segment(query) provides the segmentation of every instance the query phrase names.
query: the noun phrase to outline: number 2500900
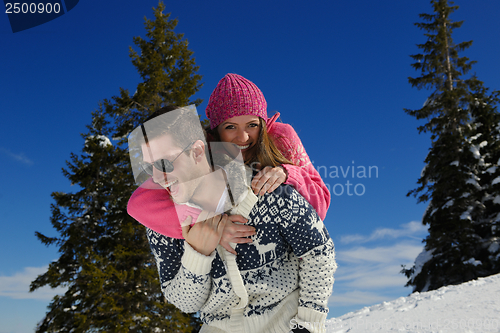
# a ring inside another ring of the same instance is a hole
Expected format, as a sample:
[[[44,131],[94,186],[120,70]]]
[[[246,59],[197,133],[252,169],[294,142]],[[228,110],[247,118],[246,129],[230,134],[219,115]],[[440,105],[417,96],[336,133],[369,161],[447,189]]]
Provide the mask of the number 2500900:
[[[29,13],[33,14],[38,13],[42,14],[43,13],[59,13],[61,10],[61,5],[58,3],[28,3],[6,3],[6,14],[18,14],[22,13],[25,14]]]

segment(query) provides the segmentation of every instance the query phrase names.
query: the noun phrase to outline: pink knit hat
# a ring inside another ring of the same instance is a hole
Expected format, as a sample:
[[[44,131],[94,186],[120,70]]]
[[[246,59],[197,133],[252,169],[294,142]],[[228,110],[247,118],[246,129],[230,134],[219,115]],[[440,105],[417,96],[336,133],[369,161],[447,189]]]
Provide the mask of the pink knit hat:
[[[254,115],[262,118],[267,122],[267,103],[260,89],[252,82],[239,75],[228,73],[221,79],[211,95],[206,110],[206,115],[210,121],[210,126],[212,130],[220,124],[230,118],[243,115]]]

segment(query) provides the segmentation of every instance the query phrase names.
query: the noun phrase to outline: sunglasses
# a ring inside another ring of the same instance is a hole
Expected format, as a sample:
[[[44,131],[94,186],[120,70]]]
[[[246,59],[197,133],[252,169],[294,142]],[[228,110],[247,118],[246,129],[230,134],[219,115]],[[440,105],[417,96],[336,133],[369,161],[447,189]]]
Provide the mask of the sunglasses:
[[[157,160],[152,163],[144,162],[145,161],[138,162],[141,167],[148,175],[153,176],[153,167],[160,171],[161,172],[165,173],[169,173],[173,172],[174,168],[173,163],[176,159],[190,147],[191,147],[194,142],[193,142],[188,145],[188,146],[184,148],[182,152],[175,157],[174,160],[171,161],[167,159],[161,159]]]

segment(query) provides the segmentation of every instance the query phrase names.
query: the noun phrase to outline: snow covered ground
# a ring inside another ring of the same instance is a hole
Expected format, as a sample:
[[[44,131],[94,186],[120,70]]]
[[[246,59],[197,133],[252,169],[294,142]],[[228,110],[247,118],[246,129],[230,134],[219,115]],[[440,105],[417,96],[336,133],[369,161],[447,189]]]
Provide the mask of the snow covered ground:
[[[346,314],[340,317],[327,320],[327,333],[358,333],[387,332],[438,333],[469,333],[500,332],[500,274],[464,283],[460,285],[443,287],[437,290],[421,293],[414,293],[407,297],[402,297],[390,302],[386,302]]]

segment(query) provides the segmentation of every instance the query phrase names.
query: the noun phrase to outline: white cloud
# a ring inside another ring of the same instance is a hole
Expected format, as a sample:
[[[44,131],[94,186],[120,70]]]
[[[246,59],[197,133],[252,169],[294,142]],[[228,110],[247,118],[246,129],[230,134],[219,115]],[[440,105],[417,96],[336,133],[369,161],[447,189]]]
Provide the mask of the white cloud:
[[[387,301],[387,296],[382,295],[374,292],[361,291],[357,290],[347,292],[343,293],[333,293],[328,302],[329,306],[341,306],[360,305],[364,305],[378,303],[385,301]]]
[[[0,276],[0,296],[8,297],[14,299],[26,299],[47,300],[51,300],[56,294],[63,294],[66,290],[66,288],[57,288],[53,289],[49,287],[44,287],[30,293],[29,290],[30,283],[39,275],[44,273],[47,271],[48,265],[43,267],[25,267],[23,271],[15,273],[14,275],[8,276]]]
[[[13,153],[9,150],[2,147],[0,147],[0,152],[3,153],[13,159],[27,165],[32,165],[33,163],[33,161],[31,160],[22,153],[17,153],[19,154]]]
[[[375,290],[387,288],[403,287],[406,283],[407,279],[403,274],[399,273],[401,270],[401,264],[396,264],[392,265],[376,265],[372,267],[364,267],[364,270],[357,269],[337,277],[336,282],[342,282],[344,288],[352,289],[357,288],[363,290]]]
[[[401,273],[402,265],[412,266],[415,259],[422,250],[423,246],[418,235],[427,230],[420,227],[420,223],[412,222],[402,225],[400,229],[377,229],[369,236],[356,236],[362,243],[387,237],[382,243],[378,242],[377,245],[349,246],[343,244],[336,247],[337,253],[338,268],[335,274],[334,292],[329,300],[330,307],[335,308],[336,313],[341,314],[342,307],[347,310],[352,306],[367,306],[407,295],[412,292],[410,288],[404,288],[407,278]],[[393,242],[400,237],[405,237],[406,239]]]
[[[381,247],[367,248],[369,247],[359,247],[343,251],[337,251],[337,260],[340,264],[335,276],[336,281],[345,287],[352,288],[360,288],[364,290],[370,290],[382,288],[399,287],[404,286],[406,282],[406,277],[400,273],[402,264],[411,266],[417,256],[422,250],[422,245],[407,243],[399,243],[393,245]]]
[[[404,237],[409,237],[413,238],[417,235],[423,234],[427,232],[427,227],[420,222],[414,221],[404,224],[402,224],[400,229],[384,228],[379,228],[372,232],[370,236],[358,235],[360,234],[341,236],[340,243],[347,244],[355,242],[358,243],[364,243],[384,239],[390,238],[394,239]]]
[[[399,243],[388,246],[380,246],[371,248],[362,246],[357,247],[347,250],[341,250],[337,252],[337,259],[340,261],[359,264],[378,263],[382,263],[389,264],[396,261],[408,261],[409,259],[414,260],[418,254],[422,249],[422,245],[416,245],[415,242],[405,242],[403,243]]]

